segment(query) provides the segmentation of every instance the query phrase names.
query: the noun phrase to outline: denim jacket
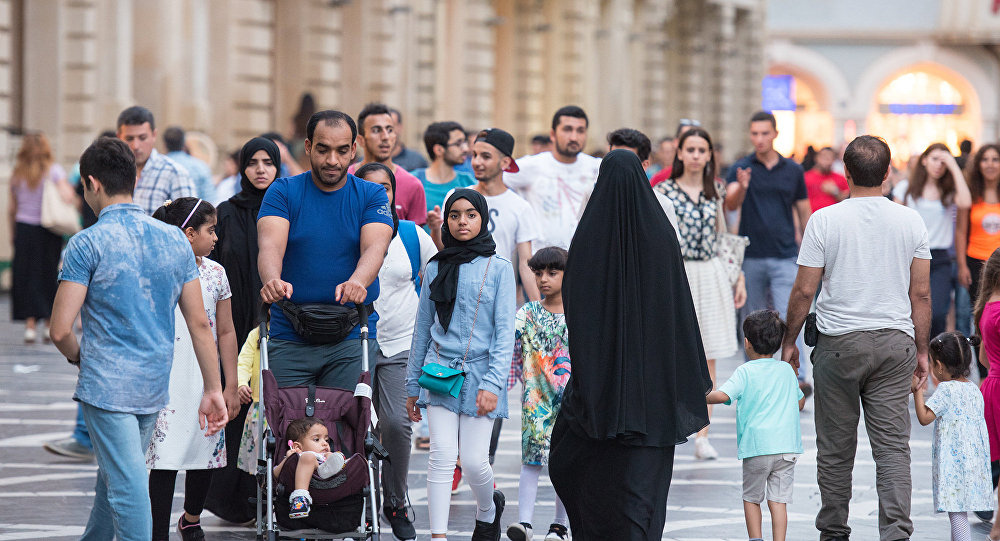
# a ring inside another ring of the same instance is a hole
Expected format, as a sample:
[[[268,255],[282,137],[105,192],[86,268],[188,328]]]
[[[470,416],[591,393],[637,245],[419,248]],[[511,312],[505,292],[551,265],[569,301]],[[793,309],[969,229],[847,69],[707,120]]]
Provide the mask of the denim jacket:
[[[410,352],[406,382],[407,396],[420,396],[418,404],[425,407],[429,405],[442,406],[453,412],[469,416],[477,416],[476,398],[479,390],[486,390],[498,396],[497,408],[486,416],[490,418],[506,418],[508,406],[506,384],[512,359],[514,342],[515,291],[513,269],[510,260],[494,255],[487,271],[488,258],[479,257],[459,267],[459,282],[454,310],[449,328],[446,333],[437,318],[435,304],[430,298],[429,286],[437,276],[437,261],[428,263],[423,277],[419,304]],[[429,392],[418,385],[422,365],[435,362],[460,369],[468,345],[468,354],[465,360],[465,379],[459,398]],[[474,328],[473,323],[481,284],[487,272]]]

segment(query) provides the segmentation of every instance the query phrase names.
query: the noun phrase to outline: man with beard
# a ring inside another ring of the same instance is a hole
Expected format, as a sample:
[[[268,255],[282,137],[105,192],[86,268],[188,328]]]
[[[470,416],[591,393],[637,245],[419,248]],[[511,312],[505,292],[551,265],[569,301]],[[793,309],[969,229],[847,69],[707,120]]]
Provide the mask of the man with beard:
[[[438,215],[447,195],[453,189],[468,187],[475,184],[475,179],[466,172],[456,171],[455,167],[464,163],[469,151],[469,146],[463,126],[456,122],[434,122],[428,126],[424,134],[424,141],[428,154],[433,160],[429,167],[414,170],[412,174],[421,182],[424,189],[428,212],[434,211],[436,206]]]
[[[263,287],[260,294],[267,304],[287,300],[296,305],[305,303],[355,306],[358,302],[369,306],[379,294],[377,276],[393,232],[393,218],[386,192],[380,185],[363,181],[346,171],[356,155],[357,128],[352,118],[339,111],[326,110],[315,113],[308,122],[304,150],[312,169],[297,176],[277,179],[269,188],[263,200],[258,218],[259,270]],[[308,344],[293,328],[285,312],[286,304],[271,306],[269,353],[271,369],[281,387],[310,384],[347,389],[354,387],[361,369],[361,344],[358,325],[340,342],[329,344]],[[376,338],[377,313],[369,309],[370,338]],[[374,358],[378,342],[369,340],[369,355]]]
[[[561,108],[553,115],[551,137],[554,144],[554,151],[524,157],[516,162],[521,172],[504,176],[505,183],[518,192],[531,206],[538,217],[538,228],[541,234],[534,248],[538,249],[548,246],[568,248],[576,228],[580,211],[585,201],[593,189],[601,160],[582,153],[587,140],[588,119],[586,113],[579,107],[570,105]]]
[[[845,177],[833,171],[832,167],[836,158],[836,152],[830,147],[824,147],[816,154],[814,167],[804,173],[804,179],[811,208],[813,212],[841,201],[847,198],[849,194],[849,187]]]
[[[396,124],[388,107],[380,103],[370,103],[363,108],[358,117],[358,126],[360,141],[363,146],[363,161],[350,167],[348,172],[353,174],[356,169],[368,163],[377,162],[387,166],[394,174],[396,181],[395,204],[398,218],[413,221],[419,225],[425,225],[427,217],[426,200],[422,183],[402,167],[394,164],[392,154],[395,148],[397,139]]]

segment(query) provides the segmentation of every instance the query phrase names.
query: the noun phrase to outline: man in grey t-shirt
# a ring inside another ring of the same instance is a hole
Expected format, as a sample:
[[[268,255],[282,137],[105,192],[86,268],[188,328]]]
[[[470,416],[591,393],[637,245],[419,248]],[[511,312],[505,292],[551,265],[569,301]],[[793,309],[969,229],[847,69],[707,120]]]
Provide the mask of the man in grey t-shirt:
[[[817,438],[817,477],[823,503],[815,521],[821,540],[849,539],[851,531],[847,524],[861,403],[876,466],[876,485],[879,498],[879,528],[881,541],[908,540],[914,530],[910,516],[911,492],[908,401],[912,386],[925,384],[928,368],[928,347],[931,311],[929,282],[930,254],[926,229],[917,212],[884,199],[881,187],[889,173],[890,149],[880,137],[858,136],[846,149],[844,159],[851,198],[815,212],[807,224],[797,262],[799,268],[788,306],[788,327],[783,341],[782,358],[798,369],[798,350],[795,343],[821,279],[823,283],[816,310],[819,335],[812,357],[815,384],[815,422]]]

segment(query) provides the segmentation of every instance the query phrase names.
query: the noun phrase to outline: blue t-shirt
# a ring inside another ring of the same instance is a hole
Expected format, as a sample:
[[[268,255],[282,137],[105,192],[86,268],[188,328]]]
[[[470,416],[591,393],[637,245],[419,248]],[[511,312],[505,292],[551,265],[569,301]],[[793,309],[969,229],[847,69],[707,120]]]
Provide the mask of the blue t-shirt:
[[[67,246],[59,279],[82,284],[88,288],[81,315],[83,328],[80,357],[80,371],[74,399],[110,411],[138,414],[155,413],[167,405],[170,373],[173,359],[175,309],[184,284],[200,277],[191,245],[178,227],[150,218],[137,204],[116,204],[103,209],[96,224],[73,236]]]
[[[802,453],[799,401],[803,396],[794,369],[786,362],[772,358],[751,360],[739,366],[730,379],[718,389],[731,398],[725,404],[730,405],[733,400],[737,401],[737,432],[738,458],[742,459],[757,456],[788,453]]]
[[[411,172],[414,176],[420,180],[424,188],[428,213],[436,206],[440,206],[443,214],[445,196],[453,189],[463,188],[472,186],[476,184],[475,178],[470,174],[456,170],[456,176],[452,181],[442,184],[434,183],[427,180],[425,167]]]
[[[792,160],[779,155],[779,162],[770,171],[753,153],[738,160],[730,167],[727,182],[737,182],[737,169],[751,167],[751,179],[742,206],[739,233],[750,238],[750,243],[745,250],[745,258],[794,258],[797,254],[793,209],[797,201],[808,199],[802,166]]]
[[[360,256],[360,236],[362,226],[371,223],[393,224],[385,189],[380,185],[365,181],[348,173],[344,186],[333,192],[324,192],[315,186],[309,170],[302,174],[274,181],[265,194],[258,217],[277,216],[289,221],[288,241],[282,264],[281,279],[293,286],[291,301],[297,304],[308,303],[335,304],[336,287],[349,279],[356,269]],[[298,342],[305,342],[294,330],[280,308],[274,304],[271,308],[270,336],[275,339]],[[365,304],[372,303],[379,295],[378,278],[369,286]],[[370,337],[375,338],[377,315],[373,310],[369,320]],[[360,328],[356,327],[345,339],[355,339],[359,337]]]

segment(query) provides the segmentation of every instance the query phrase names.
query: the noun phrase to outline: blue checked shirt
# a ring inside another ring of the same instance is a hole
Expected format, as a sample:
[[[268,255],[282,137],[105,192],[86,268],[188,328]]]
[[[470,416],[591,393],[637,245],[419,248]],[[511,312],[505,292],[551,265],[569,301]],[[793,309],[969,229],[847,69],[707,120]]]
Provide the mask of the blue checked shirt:
[[[133,199],[149,216],[158,209],[167,200],[173,200],[183,197],[198,197],[195,185],[187,170],[177,163],[153,149],[136,183]]]

